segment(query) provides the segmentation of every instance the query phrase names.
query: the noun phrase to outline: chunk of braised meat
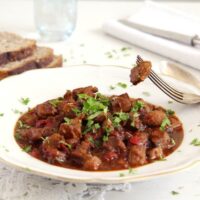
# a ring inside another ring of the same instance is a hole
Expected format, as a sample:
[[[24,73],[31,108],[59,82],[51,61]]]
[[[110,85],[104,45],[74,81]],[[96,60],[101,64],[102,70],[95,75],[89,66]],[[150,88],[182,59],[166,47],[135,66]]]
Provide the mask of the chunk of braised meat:
[[[150,112],[145,114],[142,119],[143,123],[149,126],[159,126],[161,125],[163,121],[166,116],[165,112],[161,110],[154,110]]]
[[[172,144],[171,143],[171,139],[168,133],[164,131],[158,130],[160,129],[156,129],[150,134],[150,138],[153,143],[157,146],[160,146],[165,149],[165,148],[169,148]]]
[[[131,110],[132,104],[131,100],[127,93],[124,93],[124,94],[117,96],[113,96],[111,97],[111,101],[112,111],[115,112],[129,112]]]
[[[151,62],[147,61],[141,61],[143,62],[138,63],[136,67],[132,68],[130,76],[131,82],[134,84],[132,85],[137,85],[139,83],[143,81],[149,76],[151,70],[151,66],[152,68]]]
[[[91,97],[95,96],[95,93],[98,92],[98,88],[97,87],[89,86],[88,87],[84,87],[78,88],[73,90],[72,93],[74,98],[77,99],[77,95],[80,94],[85,94],[89,96],[93,96]]]
[[[88,141],[82,141],[80,145],[78,145],[76,149],[71,152],[70,158],[73,163],[78,166],[83,166],[84,162],[87,160],[88,156],[88,154],[90,154],[91,143]]]
[[[148,133],[138,131],[136,132],[135,132],[129,140],[130,143],[134,145],[142,145],[146,146],[148,141],[148,136],[149,138]]]
[[[44,140],[41,146],[41,150],[43,154],[44,159],[45,159],[50,163],[56,163],[54,162],[64,163],[66,160],[67,156],[69,153],[69,152],[68,148],[64,145],[65,143],[64,137],[59,134],[55,133]]]
[[[162,148],[160,147],[162,146],[157,146],[159,147],[155,147],[151,149],[148,149],[147,154],[149,159],[152,160],[160,159],[164,157]]]
[[[73,110],[77,108],[77,104],[75,103],[71,103],[70,101],[70,103],[67,101],[61,101],[63,102],[59,103],[58,107],[58,111],[62,113],[64,113],[65,117],[74,118],[76,115],[74,111]]]
[[[18,133],[23,140],[30,142],[28,143],[33,143],[39,140],[41,140],[42,137],[44,137],[52,135],[55,131],[54,129],[47,127],[42,128],[38,128],[32,127],[33,128],[25,129],[21,129]]]
[[[78,117],[77,117],[73,119],[70,119],[69,125],[68,123],[62,123],[59,128],[59,133],[65,137],[65,139],[72,139],[72,138],[76,139],[76,138],[80,139],[81,137],[81,132],[82,122],[80,118]]]
[[[30,126],[35,126],[36,123],[38,119],[38,117],[35,112],[35,110],[32,110],[30,111],[24,115],[22,116],[20,120],[24,122],[22,123],[24,123]]]
[[[124,142],[123,141],[120,137],[113,136],[109,136],[108,141],[107,141],[103,143],[103,147],[108,151],[118,152],[125,153],[127,150],[127,148]]]
[[[102,162],[101,159],[96,156],[89,156],[84,163],[83,168],[86,170],[98,170]]]
[[[174,130],[177,130],[182,129],[182,124],[178,119],[176,116],[170,116],[168,117],[171,123],[170,127]]]
[[[128,157],[128,161],[129,163],[132,167],[145,164],[147,162],[146,155],[146,147],[142,145],[132,145],[129,150]]]
[[[118,153],[111,151],[107,152],[103,155],[104,160],[108,162],[110,162],[116,159],[118,159],[119,156]]]
[[[46,127],[51,128],[57,130],[60,124],[63,120],[63,115],[58,115],[54,116],[51,116],[45,119],[41,119],[36,122],[35,127],[37,128],[41,128]]]
[[[41,104],[40,104],[36,106],[36,112],[39,117],[43,118],[48,116],[52,116],[57,114],[57,110],[50,102],[46,102]]]
[[[74,98],[73,99],[73,95],[72,91],[68,90],[67,91],[64,95],[64,101],[66,101],[68,103],[75,103],[76,102]]]

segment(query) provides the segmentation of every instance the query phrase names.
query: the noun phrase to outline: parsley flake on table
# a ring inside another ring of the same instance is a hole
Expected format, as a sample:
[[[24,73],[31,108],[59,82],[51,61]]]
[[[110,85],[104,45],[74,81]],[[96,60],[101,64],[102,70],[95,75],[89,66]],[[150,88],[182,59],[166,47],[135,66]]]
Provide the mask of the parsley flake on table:
[[[116,87],[112,85],[110,85],[109,88],[110,90],[114,90]]]
[[[23,114],[23,112],[18,110],[19,109],[12,109],[13,113],[16,114]]]
[[[123,173],[119,173],[119,177],[124,177],[126,175]]]
[[[196,138],[194,138],[191,142],[190,144],[194,146],[200,146],[200,139]]]
[[[149,92],[145,91],[143,91],[142,94],[147,97],[151,96]]]
[[[178,195],[180,193],[176,191],[171,191],[171,194],[174,195]]]
[[[118,86],[125,89],[126,87],[127,89],[127,84],[126,83],[118,82],[117,85]]]
[[[27,98],[24,98],[22,97],[19,101],[20,103],[24,105],[29,105],[27,104],[31,101],[30,100],[27,96]]]
[[[4,115],[4,113],[0,113],[0,117],[3,117]]]

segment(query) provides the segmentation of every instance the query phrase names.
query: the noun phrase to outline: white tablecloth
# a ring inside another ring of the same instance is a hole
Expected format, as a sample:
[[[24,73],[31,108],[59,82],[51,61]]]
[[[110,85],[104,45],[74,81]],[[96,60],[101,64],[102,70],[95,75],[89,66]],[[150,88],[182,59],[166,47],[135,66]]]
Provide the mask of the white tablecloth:
[[[173,199],[180,200],[200,200],[200,166],[197,166],[187,171],[153,180],[136,183],[129,185],[118,185],[113,188],[109,186],[85,185],[86,184],[77,185],[65,183],[36,176],[23,173],[9,167],[0,164],[0,200],[34,200],[38,199],[45,200],[51,200],[86,199],[104,199],[127,200],[131,199],[142,200],[150,199],[159,200],[169,200]],[[118,40],[105,35],[101,29],[102,23],[109,18],[121,18],[126,16],[135,11],[141,3],[137,2],[121,1],[80,1],[78,8],[78,20],[76,32],[69,41],[55,44],[46,44],[53,47],[56,52],[62,53],[66,61],[65,65],[85,62],[92,63],[120,64],[130,66],[135,62],[135,56],[139,54],[148,59],[152,60],[156,66],[163,58],[150,52],[144,50],[133,46],[125,52],[120,50],[123,47],[127,47],[128,45]],[[34,36],[34,28],[32,6],[32,1],[22,0],[0,0],[0,30],[4,30],[17,32],[29,37]],[[186,3],[177,3],[169,2],[165,4],[182,10],[200,17],[200,3],[196,2]],[[112,58],[109,57],[107,52],[112,52]],[[192,70],[199,78],[200,74]],[[173,196],[172,191],[179,192]],[[109,191],[113,189],[118,191]],[[118,192],[122,190],[123,192]]]

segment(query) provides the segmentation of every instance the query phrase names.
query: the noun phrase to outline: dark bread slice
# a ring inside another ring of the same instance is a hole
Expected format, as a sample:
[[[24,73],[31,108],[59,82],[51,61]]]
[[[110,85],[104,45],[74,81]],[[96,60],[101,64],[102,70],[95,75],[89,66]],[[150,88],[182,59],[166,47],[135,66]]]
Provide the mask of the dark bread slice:
[[[9,62],[23,59],[33,54],[34,51],[36,47],[36,41],[34,40],[29,39],[25,39],[15,34],[6,32],[0,32],[0,65],[5,64]]]
[[[0,79],[2,79],[8,76],[18,74],[31,69],[42,68],[47,66],[53,61],[54,57],[53,53],[53,49],[44,47],[37,47],[31,56],[28,57],[19,61],[16,61],[5,64],[0,66]]]

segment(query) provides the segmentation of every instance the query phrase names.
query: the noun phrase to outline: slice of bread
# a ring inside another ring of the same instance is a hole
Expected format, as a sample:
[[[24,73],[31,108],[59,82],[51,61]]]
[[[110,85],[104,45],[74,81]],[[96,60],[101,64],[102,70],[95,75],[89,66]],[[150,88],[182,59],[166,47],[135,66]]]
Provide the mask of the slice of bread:
[[[58,64],[61,64],[57,60],[61,59],[53,56],[53,49],[45,47],[37,47],[31,56],[28,57],[19,61],[16,61],[5,64],[0,66],[0,79],[2,79],[8,76],[18,74],[31,69],[41,68],[46,67],[49,65],[52,67]]]
[[[33,54],[34,51],[36,47],[36,41],[34,40],[29,39],[25,39],[15,34],[6,32],[0,32],[0,65],[5,64],[9,62],[23,59]]]
[[[63,60],[61,55],[55,55],[52,62],[50,63],[45,67],[43,68],[49,68],[62,67],[63,61]]]

